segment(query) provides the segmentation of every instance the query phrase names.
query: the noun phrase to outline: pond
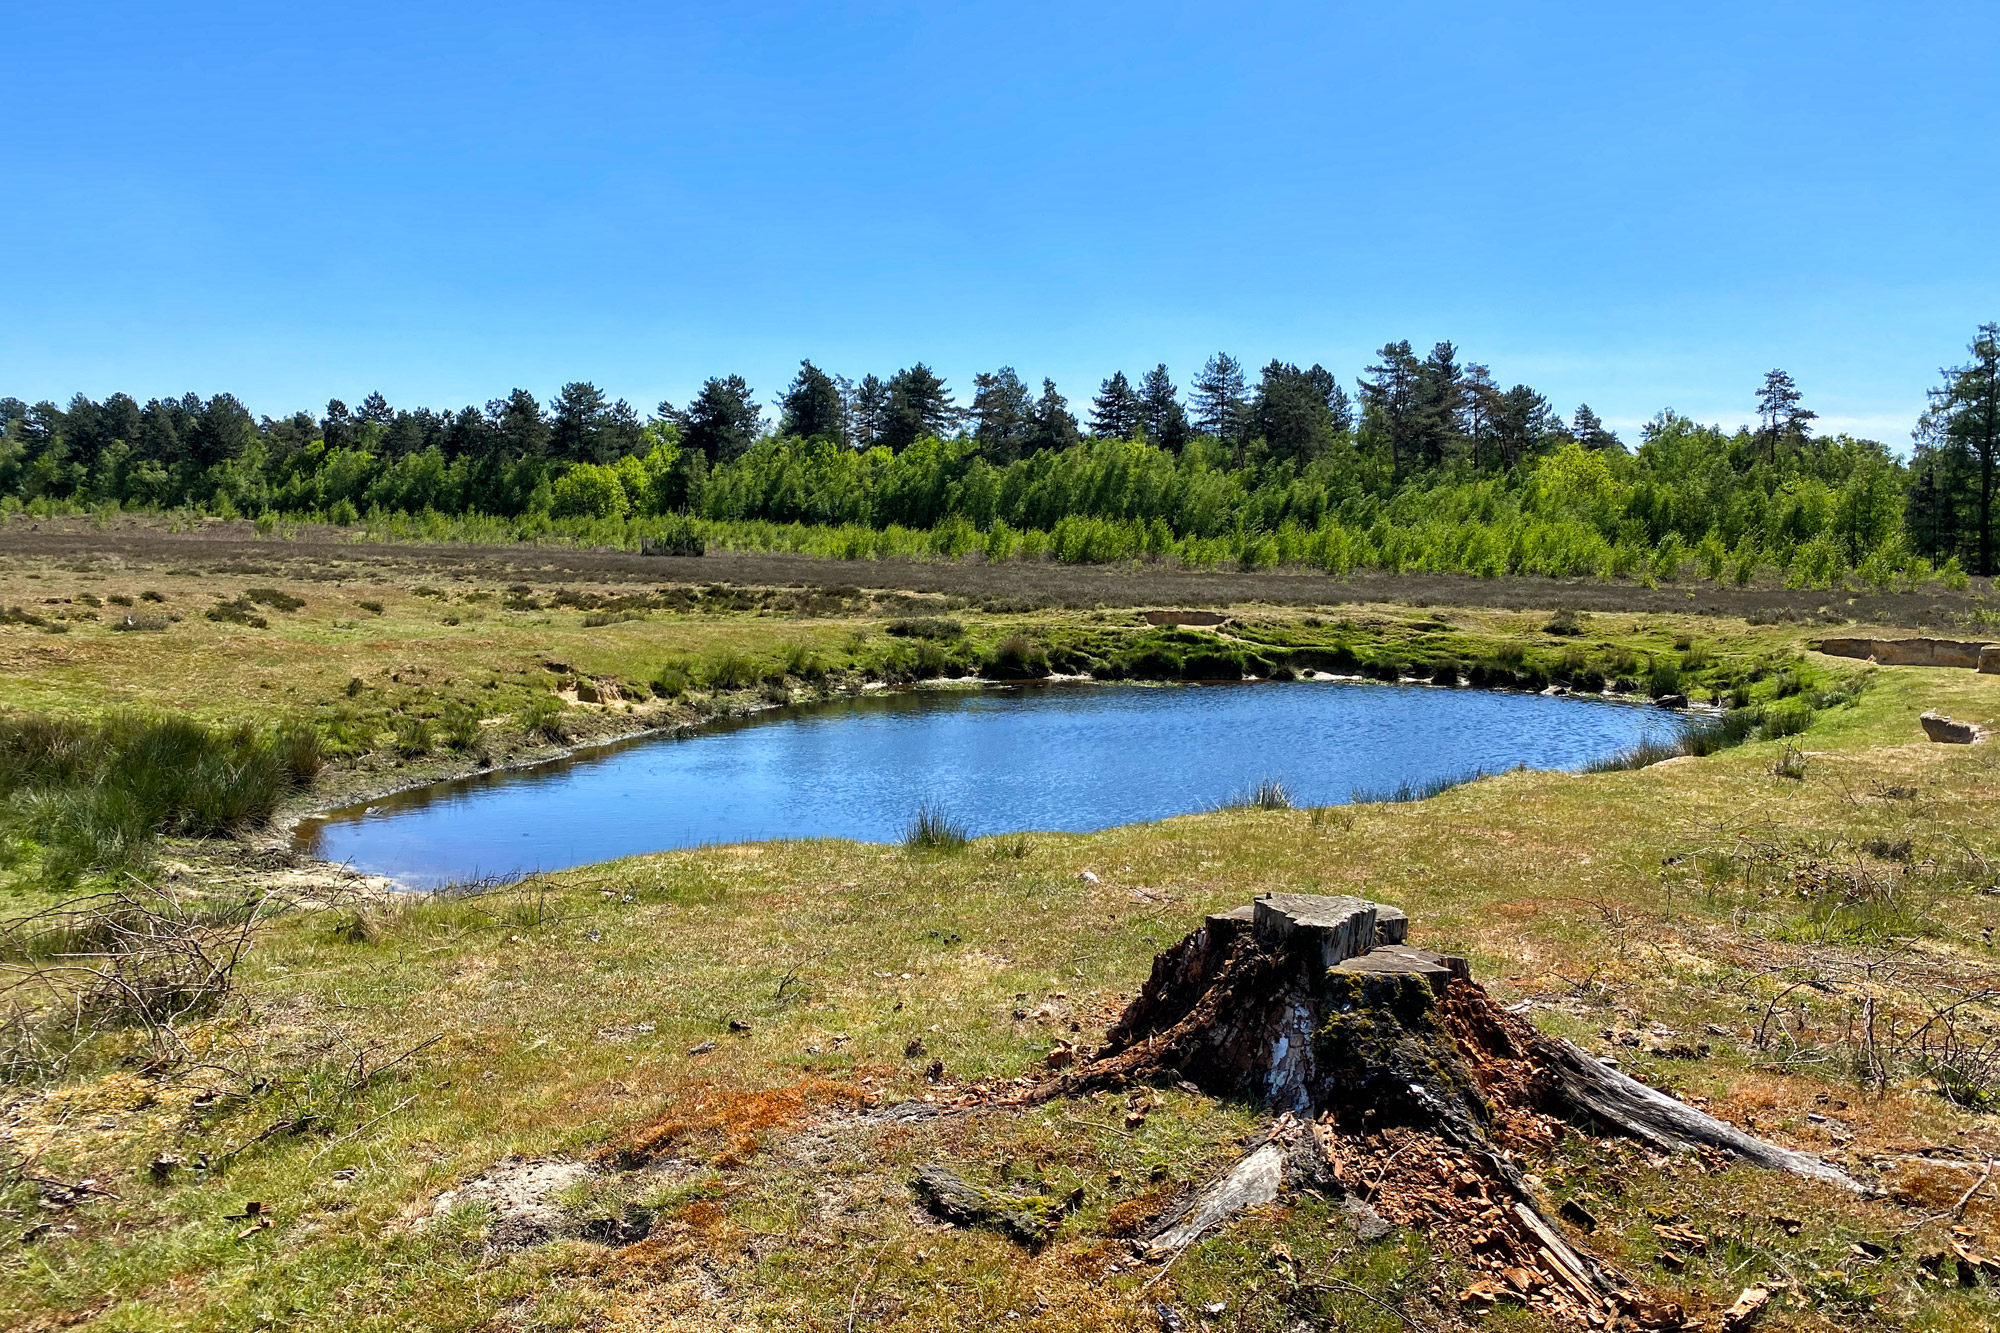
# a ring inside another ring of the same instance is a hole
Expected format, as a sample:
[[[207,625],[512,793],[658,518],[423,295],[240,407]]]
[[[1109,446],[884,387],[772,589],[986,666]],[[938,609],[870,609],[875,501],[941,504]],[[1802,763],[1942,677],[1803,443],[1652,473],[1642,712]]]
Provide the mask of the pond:
[[[1512,768],[1572,769],[1651,737],[1677,735],[1680,717],[1653,706],[1599,699],[1357,682],[1300,682],[1198,686],[1055,685],[971,691],[917,690],[783,709],[671,736],[641,738],[548,764],[430,786],[306,821],[299,829],[300,850],[416,887],[533,870],[550,870],[664,849],[761,839],[823,837],[897,841],[920,803],[941,807],[975,835],[1032,830],[1086,831],[1214,808],[1241,798],[1264,779],[1278,779],[1297,805],[1331,804],[1471,773]]]

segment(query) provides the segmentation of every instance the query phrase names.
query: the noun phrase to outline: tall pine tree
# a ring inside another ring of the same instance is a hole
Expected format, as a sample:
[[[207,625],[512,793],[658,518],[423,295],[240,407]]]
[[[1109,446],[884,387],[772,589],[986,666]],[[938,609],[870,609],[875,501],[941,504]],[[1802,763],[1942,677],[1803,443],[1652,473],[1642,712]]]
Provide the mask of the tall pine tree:
[[[1249,403],[1245,393],[1246,379],[1240,363],[1226,353],[1219,352],[1208,359],[1194,383],[1195,426],[1201,431],[1229,443],[1242,443],[1249,416]]]
[[[1178,391],[1163,363],[1146,374],[1141,384],[1142,423],[1151,442],[1170,451],[1178,451],[1192,434],[1186,411],[1178,399]]]
[[[804,439],[822,439],[845,445],[848,441],[847,405],[836,381],[807,360],[802,360],[799,372],[780,400],[781,416],[779,430],[781,434]]]
[[[1099,395],[1093,400],[1092,433],[1101,438],[1129,440],[1143,424],[1144,402],[1130,384],[1123,372],[1119,371],[1103,382]]]

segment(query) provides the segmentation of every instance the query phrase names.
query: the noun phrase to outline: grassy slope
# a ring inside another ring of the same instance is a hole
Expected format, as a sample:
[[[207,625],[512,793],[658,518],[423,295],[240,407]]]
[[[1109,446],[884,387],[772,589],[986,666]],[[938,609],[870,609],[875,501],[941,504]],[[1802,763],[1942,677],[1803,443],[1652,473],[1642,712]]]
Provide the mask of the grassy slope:
[[[1112,1231],[1230,1157],[1252,1114],[1173,1091],[1131,1132],[1116,1101],[901,1124],[859,1117],[859,1109],[1021,1073],[1060,1037],[1091,1040],[1161,949],[1208,911],[1272,889],[1366,892],[1410,910],[1418,943],[1464,950],[1497,994],[1539,1001],[1538,1022],[1596,1045],[1598,1028],[1664,1025],[1717,1048],[1706,1061],[1635,1061],[1762,1130],[1859,1164],[1891,1159],[1908,1197],[1947,1205],[1975,1178],[1909,1159],[1922,1144],[2000,1145],[1985,1120],[1902,1084],[1874,1100],[1834,1066],[1774,1068],[1743,1042],[1761,960],[1820,940],[1854,953],[1891,934],[1958,972],[1991,969],[1985,936],[2000,915],[1964,862],[1966,845],[1990,856],[1995,751],[1923,745],[1913,720],[1924,707],[2000,724],[2000,681],[1961,672],[1897,670],[1811,731],[1803,781],[1772,776],[1779,743],[1606,776],[1509,773],[1416,805],[1201,815],[1092,835],[981,842],[957,857],[831,842],[706,849],[592,867],[499,895],[373,908],[363,929],[336,932],[327,916],[282,921],[253,956],[243,1012],[206,1034],[217,1070],[159,1090],[121,1067],[10,1101],[10,1136],[51,1177],[93,1176],[116,1193],[69,1214],[80,1230],[3,1251],[0,1304],[34,1320],[89,1312],[104,1326],[480,1327],[957,1326],[1157,1327],[1150,1300],[1229,1304],[1222,1323],[1274,1328],[1315,1310],[1365,1328],[1399,1323],[1334,1278],[1443,1319],[1454,1275],[1413,1237],[1360,1250],[1311,1203],[1202,1243],[1145,1299]],[[332,702],[357,664],[422,668],[433,682],[559,653],[586,672],[618,672],[704,649],[766,651],[807,634],[837,651],[865,616],[811,624],[752,616],[682,617],[584,633],[573,611],[446,628],[435,602],[400,589],[346,590],[384,601],[388,628],[345,631],[315,604],[264,633],[189,619],[165,636],[9,631],[0,649],[38,707],[92,708],[109,695],[231,716]],[[1592,1193],[1600,1251],[1703,1308],[1728,1301],[1748,1278],[1794,1277],[1803,1303],[1771,1324],[1978,1328],[2000,1315],[1990,1296],[1925,1285],[1914,1261],[1945,1223],[1908,1236],[1885,1266],[1853,1265],[1851,1240],[1886,1240],[1922,1215],[1893,1202],[1854,1204],[1752,1171],[1648,1170],[1633,1152],[1572,1139],[1542,1171],[1553,1194]],[[497,1257],[484,1250],[469,1212],[427,1231],[411,1227],[433,1194],[509,1154],[595,1154],[650,1128],[663,1145],[653,1167],[578,1190],[577,1207],[606,1213],[632,1198],[664,1210],[653,1240],[615,1254],[576,1241]],[[909,1206],[911,1165],[941,1158],[989,1180],[1004,1160],[1087,1198],[1056,1244],[1033,1256],[985,1233],[939,1229]],[[1899,902],[1826,912],[1793,892],[1792,871],[1815,862],[1902,875],[1859,848],[1915,841]],[[1496,612],[1431,614],[1373,608],[1341,632],[1415,646],[1522,630],[1536,619]],[[250,1143],[224,1169],[152,1183],[143,1164],[163,1148],[221,1158],[271,1126],[318,1111],[328,1128]],[[1684,1217],[1717,1241],[1679,1277],[1654,1266],[1653,1213]],[[1702,641],[1739,654],[1781,653],[1798,633],[1698,622]],[[1684,627],[1659,616],[1592,624],[1606,643],[1661,648]],[[434,1037],[436,1043],[348,1099],[337,1097],[360,1048],[379,1061]],[[166,590],[186,609],[247,581],[199,575]],[[228,1070],[279,1075],[271,1088],[199,1111],[198,1092],[252,1086]],[[268,1200],[278,1224],[239,1241],[241,1203]],[[1028,617],[1043,633],[1095,624],[1086,615]],[[1280,1242],[1300,1261],[1304,1292],[1268,1256]],[[1964,1221],[1990,1238],[1997,1213],[1975,1198]],[[21,1186],[4,1200],[26,1224],[33,1195]],[[1828,1001],[1805,1038],[1841,1022]],[[342,661],[298,649],[344,643]]]

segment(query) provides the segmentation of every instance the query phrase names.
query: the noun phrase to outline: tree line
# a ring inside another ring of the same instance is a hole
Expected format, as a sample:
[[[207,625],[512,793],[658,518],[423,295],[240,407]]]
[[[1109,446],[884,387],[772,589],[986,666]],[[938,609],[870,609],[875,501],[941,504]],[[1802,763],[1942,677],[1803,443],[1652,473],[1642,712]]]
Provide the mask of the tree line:
[[[2000,446],[2000,326],[1980,327],[1966,362],[1942,371],[1907,464],[1878,442],[1820,435],[1792,377],[1774,369],[1756,391],[1757,423],[1730,432],[1662,411],[1631,449],[1585,404],[1565,416],[1527,384],[1505,388],[1448,342],[1420,355],[1406,340],[1385,344],[1348,389],[1328,369],[1272,360],[1254,375],[1226,353],[1208,358],[1183,394],[1165,366],[1106,378],[1088,404],[1074,407],[1049,378],[1035,391],[1011,366],[976,375],[965,402],[926,364],[852,382],[806,361],[766,409],[741,375],[710,377],[683,407],[665,401],[645,415],[587,382],[566,384],[544,404],[526,389],[458,410],[392,407],[380,393],[280,418],[253,416],[235,396],[73,398],[66,406],[0,397],[0,508],[106,506],[355,521],[368,514],[488,515],[531,523],[673,514],[715,520],[926,529],[947,521],[1045,532],[1072,518],[1138,525],[1140,545],[1336,526],[1355,531],[1452,512],[1478,523],[1580,523],[1612,546],[1766,550],[1778,564],[1817,540],[1819,564],[1904,569],[1914,561],[1994,572],[1994,457]]]

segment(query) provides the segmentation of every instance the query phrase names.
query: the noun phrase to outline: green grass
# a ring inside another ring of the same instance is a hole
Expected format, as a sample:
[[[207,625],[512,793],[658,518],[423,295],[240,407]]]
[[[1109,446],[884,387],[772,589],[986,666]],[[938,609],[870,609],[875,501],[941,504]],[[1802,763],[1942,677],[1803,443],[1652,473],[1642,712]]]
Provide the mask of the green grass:
[[[927,801],[920,804],[905,829],[904,846],[914,852],[955,852],[964,849],[970,840],[964,823],[954,818],[942,807]]]
[[[1675,653],[1689,695],[1740,697],[1743,707],[1689,732],[1690,763],[1587,774],[1518,772],[1333,810],[1228,809],[1131,828],[894,846],[800,839],[648,856],[515,883],[290,912],[263,923],[231,1004],[187,1026],[188,1057],[158,1071],[138,1030],[107,1030],[59,1079],[20,1089],[7,1130],[46,1177],[108,1189],[56,1214],[19,1175],[0,1180],[0,1208],[14,1237],[46,1217],[58,1230],[0,1251],[0,1304],[23,1322],[320,1330],[489,1327],[1154,1328],[1164,1301],[1192,1328],[1404,1327],[1341,1283],[1393,1302],[1425,1327],[1456,1327],[1464,1268],[1413,1231],[1362,1247],[1319,1200],[1256,1214],[1200,1243],[1162,1279],[1128,1261],[1125,1234],[1234,1158],[1260,1113],[1172,1088],[1130,1090],[1155,1102],[1136,1127],[1121,1095],[892,1122],[862,1112],[1031,1074],[1059,1041],[1087,1044],[1201,915],[1274,891],[1365,894],[1409,910],[1415,943],[1469,956],[1479,979],[1546,1029],[1601,1050],[1600,1029],[1662,1025],[1715,1048],[1701,1061],[1617,1048],[1632,1070],[1788,1142],[1862,1163],[1921,1144],[1981,1141],[1984,1068],[1964,1046],[1898,1063],[1880,1096],[1855,1075],[1851,968],[1867,968],[1882,1030],[1909,1031],[1941,996],[1926,978],[1985,976],[2000,902],[1988,895],[2000,750],[1926,745],[1914,720],[1925,708],[2000,723],[1994,678],[1913,668],[1864,671],[1804,654],[1800,627],[1602,611],[1551,637],[1544,611],[1237,607],[1217,630],[1149,626],[1139,614],[851,598],[810,606],[783,590],[645,590],[647,619],[585,627],[632,588],[358,587],[342,591],[256,574],[306,603],[259,629],[199,615],[243,593],[242,576],[144,574],[187,619],[149,636],[83,620],[58,646],[27,625],[0,630],[0,648],[42,664],[18,676],[22,700],[90,731],[125,705],[192,708],[225,750],[241,716],[269,743],[284,720],[309,714],[339,758],[321,780],[398,785],[451,756],[396,761],[397,718],[423,719],[449,748],[475,717],[500,753],[522,736],[690,720],[749,700],[712,689],[712,663],[737,661],[747,689],[800,687],[821,666],[826,688],[975,668],[1016,635],[1061,669],[1175,681],[1197,667],[1436,676],[1518,688],[1631,673]],[[1744,1284],[1799,1277],[1802,1308],[1773,1311],[1771,1325],[1990,1328],[1996,1296],[1920,1280],[1919,1256],[1944,1244],[1944,1215],[1976,1177],[1907,1161],[1878,1202],[1832,1199],[1790,1179],[1679,1160],[1657,1169],[1631,1150],[1579,1134],[1522,1161],[1552,1198],[1593,1195],[1598,1252],[1713,1322]],[[564,1200],[575,1221],[654,1209],[655,1238],[629,1251],[569,1239],[517,1253],[487,1248],[476,1208],[418,1229],[432,1197],[513,1153],[603,1160],[606,1170]],[[907,1180],[922,1162],[1086,1192],[1083,1204],[1039,1256],[986,1232],[941,1228],[914,1211]],[[176,845],[200,870],[170,888],[221,921],[250,871],[215,845]],[[649,712],[564,704],[550,688],[578,676],[679,686]],[[1657,1266],[1653,1226],[1676,1215],[1717,1239],[1679,1275]],[[920,613],[959,621],[953,640],[883,632]],[[1908,1230],[1886,1261],[1863,1266],[1848,1247]],[[53,588],[20,573],[0,593],[25,606]],[[268,1203],[274,1226],[239,1239],[247,1201]],[[1982,1002],[1956,1010],[1973,1038],[2000,1019]],[[2000,1210],[1976,1197],[1962,1222],[1991,1235]],[[1784,1036],[1753,1037],[1764,1008],[1779,1000]],[[138,577],[112,574],[89,586],[129,597]],[[1798,776],[1781,775],[1789,743],[1811,752]],[[40,875],[33,848],[0,876]],[[384,614],[351,620],[363,594]]]
[[[224,730],[187,719],[115,714],[98,722],[0,714],[0,818],[6,828],[42,846],[41,875],[56,883],[72,883],[85,873],[126,870],[144,865],[159,834],[210,835],[264,824],[291,792],[310,782],[324,762],[320,738],[310,726],[270,730],[246,724]]]

